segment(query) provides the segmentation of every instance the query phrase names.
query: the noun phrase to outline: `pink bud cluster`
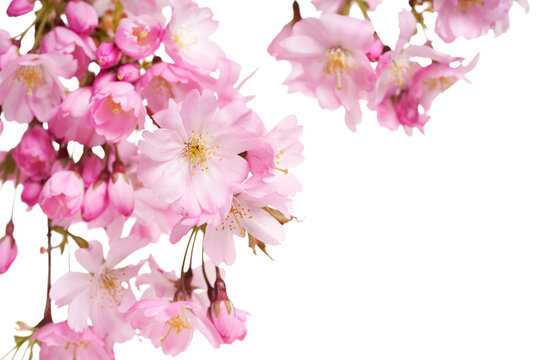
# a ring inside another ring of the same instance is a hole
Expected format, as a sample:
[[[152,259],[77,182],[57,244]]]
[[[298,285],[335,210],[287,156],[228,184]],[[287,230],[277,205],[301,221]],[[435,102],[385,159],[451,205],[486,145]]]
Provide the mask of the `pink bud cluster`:
[[[236,257],[235,241],[242,238],[254,252],[285,241],[284,224],[292,219],[292,198],[302,187],[289,170],[303,162],[302,128],[292,114],[267,131],[260,117],[247,105],[251,97],[242,96],[237,82],[241,67],[226,57],[220,47],[209,38],[218,28],[210,9],[199,7],[193,0],[160,1],[42,1],[36,12],[34,46],[27,54],[21,54],[20,43],[26,32],[14,38],[0,28],[0,135],[5,122],[19,123],[23,137],[13,149],[0,153],[0,181],[22,186],[21,199],[29,208],[39,209],[48,223],[48,244],[41,252],[51,254],[72,241],[79,247],[73,255],[85,271],[71,272],[50,281],[44,317],[24,340],[31,346],[40,345],[39,359],[114,359],[114,345],[131,340],[137,332],[166,354],[177,355],[187,349],[196,330],[202,333],[214,347],[245,339],[247,313],[234,306],[226,291],[224,265],[232,265]],[[134,263],[126,260],[131,254],[157,242],[163,236],[171,240],[166,246],[183,246],[186,256],[178,258],[179,273],[163,271],[153,257]],[[14,221],[10,221],[0,242],[0,273],[6,273],[18,255],[14,235]],[[88,240],[72,233],[74,224],[106,230],[107,240]],[[7,15],[18,16],[34,11],[34,0],[12,0]],[[51,304],[68,309],[64,319],[52,310]],[[195,246],[203,253],[203,261],[192,260]],[[170,7],[172,15],[169,21],[162,14],[163,7]],[[53,247],[50,239],[60,233],[61,244]],[[77,80],[79,86],[66,88],[69,79]]]
[[[375,11],[381,0],[312,0],[312,4],[323,13],[317,18],[301,18],[299,4],[294,2],[294,17],[275,38],[268,48],[268,52],[278,60],[285,60],[291,63],[291,72],[285,82],[291,92],[299,92],[317,99],[321,108],[333,110],[344,107],[346,124],[351,131],[355,131],[362,118],[361,103],[365,103],[368,109],[376,111],[379,124],[393,131],[401,127],[411,136],[414,128],[424,133],[424,126],[430,117],[427,112],[435,98],[459,80],[467,80],[464,75],[476,66],[478,55],[464,66],[464,58],[448,55],[436,50],[433,42],[428,37],[431,27],[439,38],[448,43],[460,37],[468,39],[478,38],[492,30],[496,36],[506,31],[509,26],[509,12],[515,1],[511,0],[410,0],[408,9],[399,14],[400,36],[395,44],[386,43],[381,33],[376,31],[369,14]],[[424,45],[413,45],[411,39],[415,34],[426,39]],[[351,15],[357,6],[365,19],[360,19]],[[528,0],[520,0],[519,4],[528,11]],[[435,15],[434,24],[426,20]]]

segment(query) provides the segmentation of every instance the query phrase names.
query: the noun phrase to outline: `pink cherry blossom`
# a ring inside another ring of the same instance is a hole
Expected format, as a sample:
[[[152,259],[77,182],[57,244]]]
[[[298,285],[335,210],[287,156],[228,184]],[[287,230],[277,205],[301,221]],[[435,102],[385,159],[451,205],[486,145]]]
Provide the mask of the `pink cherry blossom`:
[[[0,73],[0,103],[6,120],[22,123],[30,123],[35,116],[39,121],[48,122],[55,113],[65,95],[65,89],[58,77],[70,78],[76,73],[77,65],[71,56],[60,54],[28,54],[11,61]]]
[[[40,360],[76,359],[79,360],[114,360],[114,355],[112,349],[107,346],[104,341],[93,332],[91,328],[87,328],[80,332],[73,331],[65,321],[60,323],[49,323],[38,330],[32,337],[40,342]]]
[[[197,74],[184,67],[174,64],[161,62],[151,66],[145,73],[138,82],[136,88],[140,95],[148,101],[148,106],[151,111],[155,113],[163,109],[167,108],[169,99],[173,99],[177,102],[182,102],[189,91],[195,89],[202,91],[204,87],[198,78]]]
[[[146,113],[142,100],[135,90],[132,84],[125,82],[110,82],[97,89],[91,100],[91,111],[95,129],[98,134],[103,136],[110,142],[118,142],[127,138],[133,131],[138,124],[142,127]]]
[[[24,175],[34,180],[41,180],[47,178],[51,172],[51,167],[56,157],[56,152],[47,131],[40,126],[33,126],[26,131],[18,145],[13,150],[13,157],[18,167]]]
[[[81,37],[70,29],[63,27],[56,27],[44,36],[40,49],[40,53],[58,53],[71,55],[77,62],[77,70],[76,75],[80,80],[87,73],[90,61],[94,60],[96,55],[96,46],[92,38],[88,37]]]
[[[33,10],[35,0],[11,0],[11,1],[7,9],[7,15],[11,17],[17,17],[25,14]]]
[[[12,45],[11,38],[10,34],[5,30],[4,29],[0,29],[0,55],[1,55],[5,54]]]
[[[281,42],[281,53],[278,59],[283,60],[289,60],[292,64],[292,71],[285,83],[289,86],[289,92],[299,91],[307,95],[317,98],[321,107],[333,110],[343,105],[346,111],[346,124],[353,132],[361,119],[361,112],[359,101],[367,96],[367,92],[372,89],[375,81],[375,75],[366,54],[370,51],[373,41],[373,27],[369,22],[335,14],[324,13],[319,19],[311,18],[303,19],[294,25],[291,36]]]
[[[0,238],[0,275],[8,271],[16,257],[18,252],[17,245],[13,236],[14,226],[11,220],[6,227],[6,232],[4,237]]]
[[[176,3],[173,9],[172,18],[165,31],[163,39],[167,53],[175,62],[184,63],[195,68],[204,73],[209,73],[216,69],[218,60],[225,57],[222,51],[214,42],[209,40],[209,36],[217,29],[218,23],[212,19],[212,11],[208,8],[199,8],[197,4],[190,0],[185,0]]]
[[[214,327],[211,323],[205,316],[201,316],[202,312],[200,306],[192,302],[186,301],[180,301],[172,302],[155,299],[146,299],[138,302],[126,313],[125,318],[130,323],[133,328],[140,330],[140,335],[150,339],[156,348],[161,347],[164,353],[175,356],[185,351],[191,342],[195,329],[199,330],[215,347],[219,346],[219,335]]]
[[[248,163],[239,154],[257,145],[256,135],[242,128],[244,118],[250,113],[241,102],[234,102],[218,109],[216,97],[206,90],[201,94],[193,89],[186,97],[181,107],[171,100],[168,108],[155,114],[154,119],[161,128],[151,132],[146,130],[139,144],[143,157],[139,165],[138,174],[143,183],[172,205],[175,211],[188,214],[195,219],[196,223],[202,224],[207,216],[218,213],[225,217],[230,208],[232,199],[232,186],[239,184],[248,176]]]
[[[494,30],[495,35],[505,32],[508,27],[508,13],[513,1],[508,0],[433,0],[433,8],[437,13],[437,20],[435,30],[442,39],[447,42],[452,42],[458,37],[463,37],[467,39],[472,39],[486,34],[490,29]]]
[[[63,170],[53,174],[45,184],[39,198],[39,204],[44,213],[51,219],[57,219],[70,217],[79,211],[83,202],[84,192],[84,184],[80,176],[72,171],[67,171]]]
[[[161,43],[162,31],[161,25],[158,21],[147,15],[141,15],[134,18],[125,18],[121,20],[117,29],[115,38],[116,45],[127,55],[137,60],[144,58],[154,53]]]
[[[116,266],[130,254],[148,243],[146,239],[135,237],[128,237],[121,239],[117,238],[109,240],[110,248],[108,257],[104,260],[102,245],[97,241],[90,241],[88,249],[79,249],[74,253],[77,260],[89,273],[71,272],[63,276],[52,285],[51,292],[51,299],[60,307],[68,305],[68,318],[67,322],[70,328],[79,332],[88,328],[88,319],[92,321],[93,329],[96,334],[107,339],[108,343],[117,342],[123,342],[130,339],[134,333],[130,326],[123,319],[123,314],[134,304],[136,300],[129,286],[129,280],[137,274],[143,263],[117,268]]]
[[[91,5],[84,1],[75,1],[73,0],[68,2],[65,9],[65,14],[67,19],[68,25],[72,30],[78,33],[83,35],[87,35],[92,32],[98,23],[98,19],[97,15],[95,11]]]
[[[269,204],[264,197],[258,198],[254,196],[248,191],[244,191],[234,195],[229,212],[223,221],[215,225],[210,225],[216,221],[209,221],[204,236],[204,251],[216,266],[222,263],[229,265],[233,263],[236,257],[236,253],[234,243],[234,236],[243,238],[248,235],[266,244],[273,245],[278,245],[285,240],[285,233],[282,225],[271,215],[263,208]],[[172,242],[176,239],[171,238]]]
[[[104,137],[96,133],[92,119],[90,101],[92,94],[92,88],[88,87],[81,87],[73,92],[69,93],[61,104],[58,113],[49,121],[50,130],[57,140],[65,142],[72,141],[76,141],[81,144],[91,147],[103,144],[106,141]]]

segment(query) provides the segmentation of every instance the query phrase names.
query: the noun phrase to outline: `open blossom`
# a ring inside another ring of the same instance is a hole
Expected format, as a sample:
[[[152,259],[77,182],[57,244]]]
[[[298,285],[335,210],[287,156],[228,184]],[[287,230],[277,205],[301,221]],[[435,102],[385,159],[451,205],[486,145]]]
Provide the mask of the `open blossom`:
[[[209,40],[209,36],[217,29],[218,23],[212,19],[212,11],[208,8],[199,8],[197,4],[191,0],[187,0],[176,3],[173,10],[172,18],[164,34],[163,40],[168,55],[177,62],[184,63],[196,68],[200,71],[205,73],[209,73],[216,69],[218,60],[225,57],[222,51],[214,42]]]
[[[40,342],[40,360],[76,359],[79,360],[114,360],[114,355],[111,349],[105,343],[102,338],[98,337],[90,327],[80,332],[73,331],[65,321],[60,323],[51,323],[44,326],[37,331],[32,337]]]
[[[442,39],[447,42],[452,42],[458,37],[463,37],[467,39],[472,39],[486,34],[490,29],[494,30],[495,35],[505,32],[508,28],[509,23],[508,16],[509,10],[513,2],[513,0],[433,0],[433,8],[437,13],[437,18],[435,30]]]
[[[68,94],[60,106],[58,113],[50,120],[49,124],[50,130],[57,140],[65,142],[72,141],[76,141],[81,144],[91,147],[103,144],[106,139],[102,136],[97,134],[94,128],[91,115],[91,106],[90,101],[92,94],[92,87],[82,87]]]
[[[142,127],[146,113],[142,100],[135,90],[132,84],[125,82],[110,82],[97,89],[92,99],[91,112],[95,130],[98,134],[104,136],[109,142],[118,142],[127,138],[135,129],[138,124]]]
[[[70,29],[63,27],[56,27],[44,36],[40,49],[41,53],[59,53],[71,55],[77,62],[77,69],[76,76],[81,79],[87,71],[90,61],[95,59],[96,50],[96,46],[92,38],[88,37],[81,37]]]
[[[194,332],[197,328],[216,348],[220,345],[219,335],[214,327],[206,317],[199,314],[204,314],[199,305],[188,301],[180,301],[172,302],[156,299],[146,299],[138,302],[126,313],[125,317],[132,327],[140,330],[140,335],[150,339],[152,343],[156,348],[161,347],[164,353],[170,355],[177,355],[186,350],[191,342]]]
[[[155,114],[154,119],[161,128],[151,132],[146,130],[139,144],[143,157],[139,165],[138,174],[143,183],[172,205],[174,210],[180,213],[186,213],[197,219],[195,223],[202,224],[207,216],[219,213],[224,218],[229,211],[232,199],[232,187],[242,182],[248,176],[248,163],[239,154],[257,145],[258,140],[255,135],[243,128],[243,121],[250,112],[241,102],[235,102],[218,109],[217,100],[211,92],[205,91],[201,94],[194,89],[186,97],[181,107],[171,100],[168,108]]]
[[[66,6],[65,10],[65,14],[67,19],[68,25],[72,30],[78,33],[83,35],[87,35],[92,32],[98,23],[98,19],[97,15],[95,11],[91,5],[84,1],[80,1],[70,0]]]
[[[116,45],[127,55],[137,60],[144,58],[154,53],[161,43],[162,31],[161,25],[158,21],[147,15],[141,15],[134,18],[125,18],[121,20],[117,29],[115,38]]]
[[[60,54],[29,54],[17,58],[10,62],[0,73],[0,103],[6,120],[22,123],[30,123],[35,116],[40,122],[47,122],[56,113],[57,109],[65,95],[65,89],[58,77],[70,78],[76,73],[77,65],[71,56]]]
[[[184,67],[174,64],[164,62],[160,62],[151,66],[145,73],[138,82],[136,86],[137,90],[148,102],[148,106],[153,113],[157,112],[167,107],[170,99],[180,102],[183,101],[187,93],[194,89],[202,91],[204,85],[199,82],[198,77],[195,73]]]
[[[88,328],[88,318],[92,321],[93,331],[100,336],[105,337],[111,342],[123,342],[131,338],[134,333],[130,326],[123,319],[123,313],[129,309],[136,301],[134,295],[129,286],[129,280],[137,274],[142,264],[125,266],[120,268],[115,268],[119,263],[134,251],[147,244],[147,239],[135,237],[130,237],[122,239],[110,239],[110,249],[106,260],[104,258],[102,244],[97,241],[90,242],[88,249],[79,249],[74,253],[77,260],[89,273],[70,272],[54,283],[51,289],[51,298],[60,307],[68,305],[68,318],[67,322],[70,328],[79,332]]]
[[[13,236],[14,226],[11,220],[6,227],[6,231],[5,236],[0,238],[0,274],[7,272],[11,266],[17,255],[18,251],[17,245]]]
[[[395,130],[401,125],[408,135],[412,135],[412,130],[415,128],[423,132],[423,127],[430,118],[427,114],[433,99],[451,86],[459,79],[465,79],[464,74],[476,65],[477,57],[467,66],[461,66],[462,59],[452,57],[438,52],[426,45],[422,46],[411,45],[403,48],[416,29],[416,21],[413,15],[404,10],[399,16],[401,33],[394,49],[382,55],[378,62],[376,72],[378,76],[375,88],[370,94],[368,104],[369,108],[377,111],[377,117],[380,124],[391,130]],[[432,61],[432,64],[425,67],[416,61],[419,57]],[[454,63],[460,63],[459,66],[449,66]]]
[[[18,145],[13,149],[13,157],[16,162],[18,167],[24,175],[34,180],[41,180],[46,178],[50,175],[52,165],[56,157],[56,152],[47,131],[40,126],[33,126],[26,131]]]
[[[311,18],[303,19],[294,25],[291,36],[282,41],[279,59],[289,60],[292,64],[292,71],[285,83],[289,86],[289,91],[300,91],[307,95],[317,98],[320,106],[332,110],[342,106],[346,109],[346,124],[353,132],[361,119],[361,112],[359,101],[367,96],[367,92],[372,89],[375,81],[375,75],[366,54],[370,51],[373,41],[374,32],[372,26],[369,22],[342,15],[324,13],[319,19]]]
[[[44,213],[51,219],[67,218],[73,215],[79,211],[83,202],[84,192],[84,184],[80,176],[72,171],[67,171],[63,170],[53,174],[45,184],[39,198],[39,204]]]

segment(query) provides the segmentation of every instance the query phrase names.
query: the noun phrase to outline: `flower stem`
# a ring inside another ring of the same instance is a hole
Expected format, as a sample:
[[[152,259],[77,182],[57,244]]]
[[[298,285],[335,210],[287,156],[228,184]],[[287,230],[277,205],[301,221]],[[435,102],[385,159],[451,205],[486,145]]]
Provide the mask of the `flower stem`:
[[[51,253],[52,249],[51,242],[51,232],[52,228],[50,219],[48,219],[48,227],[47,238],[48,244],[47,248],[48,262],[47,290],[46,291],[46,302],[43,319],[36,325],[36,328],[39,328],[49,323],[53,322],[52,318],[51,301],[50,297],[51,281],[51,268],[52,262]]]

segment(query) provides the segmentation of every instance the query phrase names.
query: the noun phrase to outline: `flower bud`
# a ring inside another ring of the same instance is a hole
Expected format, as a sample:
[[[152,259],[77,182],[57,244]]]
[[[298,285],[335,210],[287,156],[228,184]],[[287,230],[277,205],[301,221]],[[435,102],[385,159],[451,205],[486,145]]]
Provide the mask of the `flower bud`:
[[[245,325],[248,313],[239,309],[235,309],[234,305],[229,299],[226,292],[226,285],[219,273],[219,269],[216,269],[216,280],[213,289],[209,290],[209,295],[211,302],[209,310],[209,316],[216,329],[221,336],[224,343],[230,344],[237,340],[243,340],[247,333],[247,329]]]
[[[82,162],[82,170],[81,175],[86,188],[87,187],[96,182],[96,181],[102,172],[104,168],[103,160],[96,155],[92,153],[84,158]]]
[[[12,0],[7,9],[7,15],[11,17],[17,17],[25,14],[33,10],[34,6],[34,0]]]
[[[126,216],[130,216],[134,210],[135,198],[134,191],[129,178],[125,173],[125,169],[124,164],[120,161],[115,161],[113,165],[113,173],[109,180],[108,187],[108,195],[111,205],[120,213]]]
[[[72,171],[63,171],[55,172],[45,184],[39,198],[39,204],[44,213],[51,219],[67,218],[74,215],[80,210],[84,196],[84,184],[79,174]]]
[[[43,186],[40,182],[36,182],[31,180],[27,180],[24,184],[23,190],[21,194],[21,200],[25,203],[30,207],[32,207],[37,204],[40,194],[42,190]]]
[[[86,221],[91,221],[100,216],[104,212],[107,207],[109,203],[107,189],[107,181],[100,179],[86,189],[81,209],[82,218]]]
[[[118,62],[120,58],[121,54],[120,50],[111,42],[104,42],[100,44],[97,50],[96,56],[96,60],[102,69],[106,69],[115,66]]]
[[[17,255],[18,251],[17,246],[15,240],[13,236],[14,226],[11,220],[6,227],[6,235],[2,238],[0,238],[0,274],[7,272],[15,259]]]
[[[118,80],[132,83],[138,80],[140,76],[140,66],[136,63],[127,63],[129,64],[122,65],[119,69],[117,73],[117,76]]]
[[[371,62],[376,62],[382,54],[383,52],[383,44],[381,40],[377,37],[374,41],[368,53],[366,54],[368,58]]]
[[[97,25],[98,21],[97,15],[93,7],[84,1],[70,1],[67,5],[65,9],[65,14],[67,18],[68,25],[71,29],[80,34],[87,35],[91,33]]]
[[[40,180],[48,177],[50,173],[52,165],[56,157],[56,152],[53,146],[47,131],[40,126],[33,126],[26,131],[17,147],[13,151],[13,157],[23,174],[35,180]]]

